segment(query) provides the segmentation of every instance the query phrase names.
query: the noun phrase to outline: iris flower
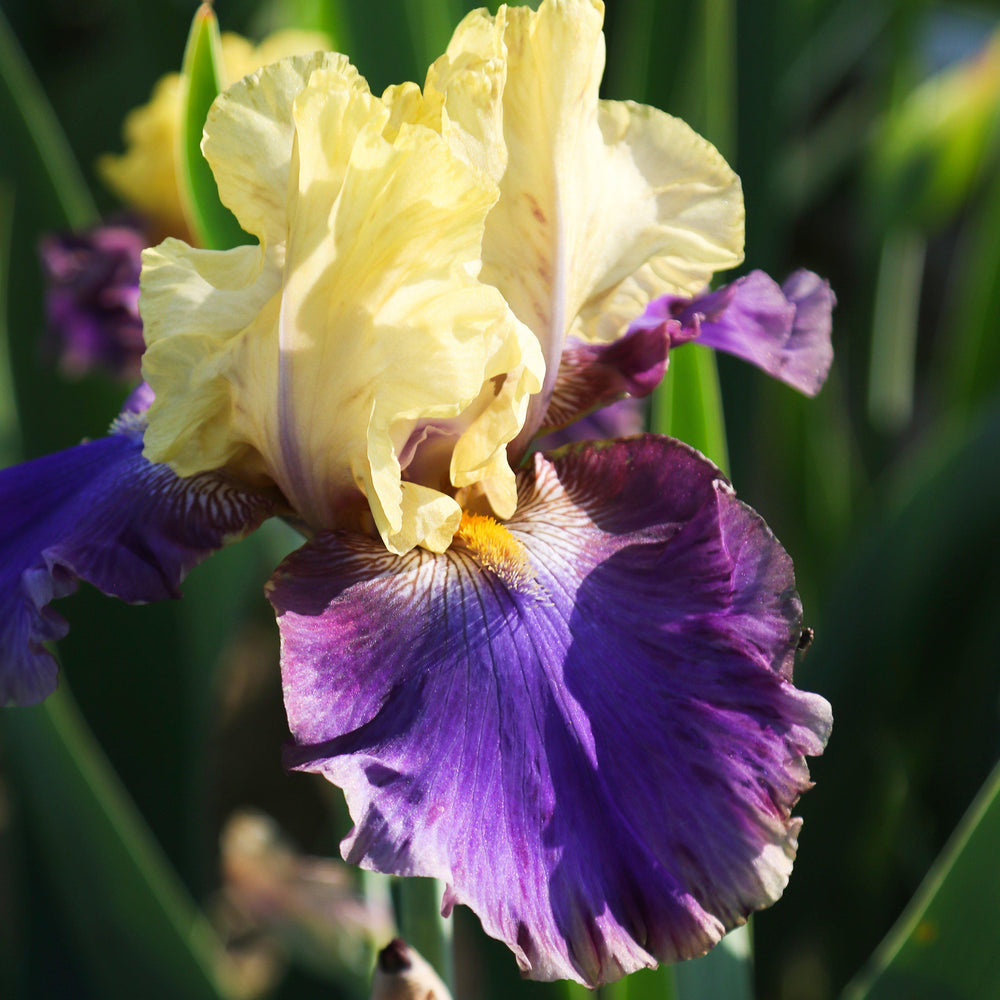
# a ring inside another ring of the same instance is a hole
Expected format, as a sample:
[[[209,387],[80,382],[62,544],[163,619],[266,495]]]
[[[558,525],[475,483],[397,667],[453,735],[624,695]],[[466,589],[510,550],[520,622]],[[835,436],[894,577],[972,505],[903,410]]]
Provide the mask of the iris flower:
[[[619,397],[652,390],[672,348],[692,338],[738,354],[812,393],[829,365],[830,288],[801,271],[782,288],[758,272],[718,292],[705,291],[712,275],[742,260],[743,206],[739,181],[718,153],[680,121],[646,106],[597,99],[604,58],[601,4],[587,0],[547,0],[539,7],[470,13],[420,87],[405,83],[377,97],[343,55],[286,59],[248,76],[219,97],[208,116],[203,146],[223,200],[260,243],[217,253],[170,239],[144,254],[142,282],[146,382],[106,437],[7,471],[0,482],[4,510],[0,695],[24,703],[44,697],[55,684],[55,665],[41,644],[66,628],[46,606],[81,578],[130,602],[170,596],[191,564],[275,514],[298,526],[308,539],[278,567],[266,590],[278,616],[291,767],[321,773],[344,790],[355,825],[341,846],[345,859],[370,869],[444,880],[444,909],[466,903],[532,978],[604,983],[636,969],[697,956],[784,891],[802,823],[791,811],[809,782],[804,757],[822,752],[831,724],[829,704],[791,683],[802,618],[789,556],[715,466],[682,442],[650,434],[532,455],[531,440]]]

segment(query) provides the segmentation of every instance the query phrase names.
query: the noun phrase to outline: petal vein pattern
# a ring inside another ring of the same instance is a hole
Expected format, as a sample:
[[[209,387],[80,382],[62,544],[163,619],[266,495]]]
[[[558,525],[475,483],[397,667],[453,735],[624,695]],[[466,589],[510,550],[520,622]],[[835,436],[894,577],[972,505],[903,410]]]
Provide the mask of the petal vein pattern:
[[[831,724],[827,702],[791,686],[791,669],[801,621],[789,560],[758,516],[740,503],[714,466],[676,441],[647,437],[579,449],[552,461],[539,455],[519,479],[519,511],[505,526],[532,564],[536,587],[510,587],[460,544],[440,556],[419,550],[397,559],[374,544],[339,532],[319,535],[280,566],[269,588],[281,628],[286,709],[295,742],[289,763],[322,773],[344,788],[356,827],[342,845],[346,859],[377,870],[439,877],[449,883],[444,904],[468,903],[489,933],[507,942],[533,979],[572,978],[595,986],[647,965],[700,955],[746,915],[778,898],[791,870],[800,822],[790,812],[809,782],[803,757],[821,752]]]

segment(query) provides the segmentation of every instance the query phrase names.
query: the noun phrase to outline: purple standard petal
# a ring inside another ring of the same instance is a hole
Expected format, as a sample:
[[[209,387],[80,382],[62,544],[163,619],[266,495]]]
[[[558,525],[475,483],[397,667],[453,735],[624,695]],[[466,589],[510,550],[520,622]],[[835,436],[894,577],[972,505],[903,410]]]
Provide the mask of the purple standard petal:
[[[376,870],[446,879],[445,910],[464,902],[478,913],[487,932],[509,944],[524,971],[536,979],[571,978],[595,986],[642,967],[701,955],[749,913],[778,899],[790,874],[800,822],[790,811],[809,783],[804,757],[822,752],[831,724],[828,703],[790,684],[801,615],[789,558],[756,514],[737,500],[721,474],[696,452],[671,439],[647,436],[535,459],[519,476],[519,513],[502,528],[494,524],[439,556],[419,550],[397,558],[361,536],[325,533],[283,562],[268,588],[280,622],[285,702],[294,742],[288,761],[297,768],[321,772],[344,789],[356,826],[341,846],[347,860]]]
[[[143,330],[138,308],[141,249],[149,243],[140,226],[123,221],[117,224],[98,226],[85,232],[48,235],[40,244],[40,255],[46,279],[46,309],[49,332],[47,350],[56,357],[63,372],[76,377],[99,369],[124,380],[138,378],[144,345]]]
[[[808,395],[815,395],[824,383],[833,358],[831,339],[832,313],[836,300],[828,282],[808,270],[795,271],[781,286],[759,269],[719,289],[694,298],[664,296],[651,302],[643,314],[629,326],[629,332],[665,330],[672,348],[691,340],[737,356]]]
[[[135,411],[139,389],[131,398],[133,409],[122,414],[112,435],[0,471],[0,703],[30,704],[44,699],[56,686],[57,663],[41,644],[65,636],[67,623],[46,605],[74,591],[79,578],[127,602],[143,602],[179,596],[178,585],[188,570],[214,550],[255,528],[270,512],[270,502],[261,496],[242,492],[223,478],[210,474],[179,480],[167,466],[152,464],[142,457],[142,419]]]

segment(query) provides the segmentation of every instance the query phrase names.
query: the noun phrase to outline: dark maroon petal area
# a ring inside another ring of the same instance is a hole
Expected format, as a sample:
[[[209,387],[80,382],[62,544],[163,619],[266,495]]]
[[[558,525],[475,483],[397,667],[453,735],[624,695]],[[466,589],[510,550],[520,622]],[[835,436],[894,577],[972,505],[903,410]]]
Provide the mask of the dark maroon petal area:
[[[837,301],[827,281],[805,269],[794,272],[781,286],[759,269],[717,290],[692,298],[665,296],[651,302],[641,317],[630,324],[629,333],[666,331],[672,349],[690,340],[735,355],[808,395],[815,395],[824,383],[834,356],[831,343],[832,311]]]
[[[649,327],[632,330],[618,340],[606,345],[570,342],[563,352],[555,385],[538,434],[542,435],[565,427],[597,408],[606,406],[627,397],[644,397],[653,391],[664,376],[671,339],[663,323]]]
[[[112,435],[0,471],[0,703],[30,704],[44,699],[56,686],[57,663],[41,644],[65,636],[68,624],[48,606],[49,602],[74,591],[79,578],[128,602],[144,602],[179,596],[178,585],[188,570],[213,551],[256,527],[271,511],[267,499],[243,492],[211,473],[181,480],[165,466],[153,464],[142,457],[142,418],[134,411],[146,402],[138,389]]]
[[[790,684],[801,616],[789,559],[758,516],[737,500],[717,469],[688,447],[669,439],[648,436],[575,450],[552,461],[539,454],[519,478],[520,509],[507,526],[531,569],[512,558],[498,574],[483,566],[499,562],[457,542],[446,554],[389,555],[377,542],[345,534],[319,535],[282,563],[269,588],[282,634],[282,672],[294,767],[321,772],[344,789],[356,826],[342,846],[346,859],[377,870],[446,879],[445,909],[462,902],[476,911],[489,933],[509,943],[525,972],[538,979],[571,978],[595,985],[641,967],[701,955],[728,929],[780,896],[792,866],[800,822],[790,812],[809,781],[803,756],[821,753],[830,729],[829,705]]]

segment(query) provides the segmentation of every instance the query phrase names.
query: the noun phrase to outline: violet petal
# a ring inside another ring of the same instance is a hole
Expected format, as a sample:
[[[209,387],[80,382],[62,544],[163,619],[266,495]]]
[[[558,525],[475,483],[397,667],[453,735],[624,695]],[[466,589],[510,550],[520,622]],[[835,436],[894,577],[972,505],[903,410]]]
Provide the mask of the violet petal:
[[[795,271],[781,287],[764,272],[757,270],[717,290],[692,298],[665,296],[651,302],[643,314],[629,326],[630,333],[663,329],[669,336],[671,348],[693,341],[737,356],[807,395],[816,395],[826,378],[833,358],[831,339],[832,313],[836,300],[828,282],[808,270]]]
[[[78,578],[128,602],[145,602],[179,596],[178,587],[186,572],[214,550],[254,528],[271,512],[268,499],[242,491],[212,473],[181,480],[168,467],[151,463],[142,457],[143,419],[133,409],[142,403],[133,399],[133,408],[118,419],[115,434],[0,471],[0,703],[30,704],[44,699],[56,686],[57,663],[41,644],[65,636],[68,624],[47,605],[75,590]]]
[[[346,860],[371,869],[446,879],[445,909],[462,902],[478,913],[487,932],[507,943],[532,979],[572,978],[596,986],[639,968],[700,955],[749,914],[779,897],[790,873],[800,821],[790,811],[809,783],[804,757],[822,752],[830,727],[829,705],[789,682],[801,621],[790,560],[759,517],[736,499],[717,469],[679,441],[649,436],[578,449],[551,460],[539,454],[519,477],[519,511],[505,526],[535,573],[492,573],[475,551],[458,544],[439,556],[419,549],[397,558],[373,541],[343,533],[320,534],[286,560],[268,586],[281,629],[284,698],[294,742],[287,759],[298,769],[320,772],[344,789],[356,826],[341,846]]]

